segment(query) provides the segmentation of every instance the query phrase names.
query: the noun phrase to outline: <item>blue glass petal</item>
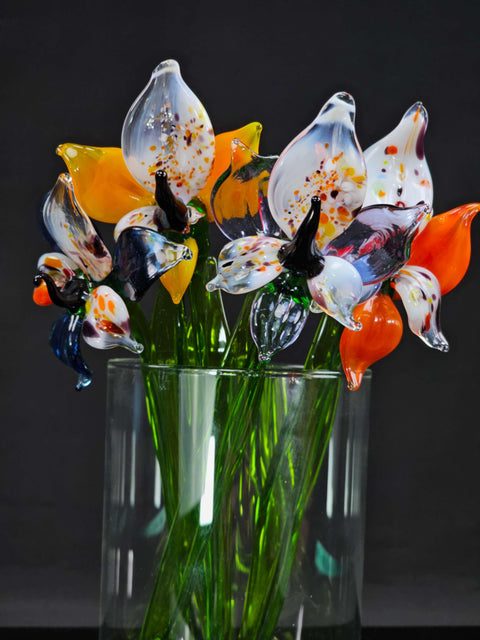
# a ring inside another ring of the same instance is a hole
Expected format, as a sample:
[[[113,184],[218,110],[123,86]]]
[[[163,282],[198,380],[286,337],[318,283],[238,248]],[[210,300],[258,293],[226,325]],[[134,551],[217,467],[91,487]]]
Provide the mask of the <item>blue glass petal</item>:
[[[394,275],[408,261],[410,242],[416,234],[421,223],[431,211],[430,205],[422,204],[409,208],[402,208],[385,205],[378,205],[362,209],[346,230],[330,242],[324,249],[325,254],[340,257],[353,264],[361,276],[364,286],[380,282]]]
[[[77,315],[73,315],[66,310],[54,323],[51,330],[49,342],[52,350],[59,360],[76,371],[79,375],[76,387],[77,390],[87,387],[91,382],[92,378],[92,373],[84,361],[80,349],[80,338],[83,321],[81,317]]]
[[[119,237],[115,253],[113,274],[117,280],[124,295],[134,302],[141,299],[153,283],[157,281],[160,276],[184,259],[189,260],[194,256],[187,246],[169,241],[163,236],[150,229],[137,227],[132,227],[124,230]]]

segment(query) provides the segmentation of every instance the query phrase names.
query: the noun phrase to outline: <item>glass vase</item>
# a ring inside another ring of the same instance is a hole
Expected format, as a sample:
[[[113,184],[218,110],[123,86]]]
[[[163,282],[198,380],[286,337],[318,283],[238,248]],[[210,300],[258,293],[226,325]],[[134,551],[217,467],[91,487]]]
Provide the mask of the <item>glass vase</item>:
[[[109,363],[101,599],[101,640],[216,640],[359,639],[363,559],[366,471],[370,377],[367,373],[360,391],[350,392],[341,373],[284,368],[253,371],[184,368],[176,366],[147,366],[133,360],[114,360]]]

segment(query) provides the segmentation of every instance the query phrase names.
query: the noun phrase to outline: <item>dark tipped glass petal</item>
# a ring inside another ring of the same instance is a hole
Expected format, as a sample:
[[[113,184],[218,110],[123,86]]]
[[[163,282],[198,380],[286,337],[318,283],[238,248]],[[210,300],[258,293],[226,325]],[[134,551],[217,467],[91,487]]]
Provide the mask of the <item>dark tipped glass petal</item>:
[[[123,231],[119,237],[115,253],[113,274],[118,283],[123,294],[133,301],[137,301],[141,299],[153,283],[164,273],[184,259],[192,259],[192,252],[187,246],[169,241],[164,236],[149,229],[133,227]]]
[[[76,315],[72,315],[69,311],[65,311],[54,323],[51,330],[49,342],[53,352],[61,362],[70,367],[79,374],[76,389],[79,390],[86,387],[91,383],[92,377],[92,373],[84,361],[80,349],[80,338],[83,321],[81,317]]]
[[[422,204],[408,208],[402,208],[385,205],[377,205],[363,209],[351,223],[347,229],[328,244],[323,251],[324,255],[336,256],[344,259],[354,265],[361,276],[364,286],[380,282],[394,275],[408,260],[411,241],[417,232],[420,225],[431,210],[428,205]]]

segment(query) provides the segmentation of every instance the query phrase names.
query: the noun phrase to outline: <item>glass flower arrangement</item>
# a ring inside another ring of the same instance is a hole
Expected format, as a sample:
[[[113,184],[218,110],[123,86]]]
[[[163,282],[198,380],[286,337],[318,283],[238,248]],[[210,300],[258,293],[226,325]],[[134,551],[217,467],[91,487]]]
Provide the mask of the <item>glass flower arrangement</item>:
[[[362,153],[354,128],[355,104],[349,93],[337,93],[327,101],[313,121],[277,156],[259,156],[260,123],[252,123],[233,131],[215,135],[205,108],[184,82],[177,63],[168,59],[155,69],[148,84],[130,108],[124,123],[121,148],[98,148],[67,143],[56,149],[68,168],[45,198],[41,212],[41,227],[53,250],[39,257],[33,298],[38,305],[56,304],[64,309],[53,325],[49,342],[56,356],[78,374],[77,390],[89,385],[93,376],[81,353],[80,337],[99,350],[120,346],[138,354],[144,363],[266,371],[273,356],[298,340],[310,313],[318,315],[318,326],[303,368],[343,370],[350,390],[357,390],[368,367],[395,349],[402,336],[402,320],[394,299],[402,299],[411,331],[432,348],[447,352],[449,346],[439,326],[440,297],[457,285],[465,273],[470,259],[470,226],[480,204],[468,204],[434,216],[432,180],[423,149],[428,115],[419,101],[409,108],[394,130]],[[193,620],[182,585],[210,543],[200,538],[197,526],[176,520],[174,463],[168,453],[170,435],[161,424],[155,387],[145,374],[145,393],[160,470],[169,525],[179,540],[188,540],[193,549],[186,558],[179,547],[166,546],[171,566],[182,566],[182,580],[175,587],[183,617]],[[143,640],[170,637],[174,624],[157,611],[167,592],[158,578],[140,635]],[[236,422],[228,421],[230,450],[241,447],[245,410],[254,411],[258,377],[237,397]],[[221,291],[246,296],[234,327],[230,329],[224,313]],[[228,240],[217,259],[209,254],[209,224],[213,222]],[[114,224],[115,249],[111,254],[91,220]],[[336,395],[325,396],[324,435],[315,446],[326,447]],[[157,288],[151,319],[147,319],[139,303],[151,287]],[[273,615],[271,625],[259,635],[255,620],[238,637],[270,637],[276,623]],[[272,496],[269,505],[273,512],[293,507]],[[202,630],[201,598],[197,600],[198,637],[211,637]],[[312,488],[307,481],[300,491],[301,503]],[[158,576],[165,578],[166,560],[162,560]],[[231,456],[232,472],[241,453]],[[281,573],[288,582],[287,564]]]

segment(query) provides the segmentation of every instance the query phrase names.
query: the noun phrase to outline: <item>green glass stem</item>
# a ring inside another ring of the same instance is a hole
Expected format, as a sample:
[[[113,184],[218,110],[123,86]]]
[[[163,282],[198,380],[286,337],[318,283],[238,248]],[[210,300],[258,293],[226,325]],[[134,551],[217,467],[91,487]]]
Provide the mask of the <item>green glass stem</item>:
[[[339,350],[340,339],[343,331],[343,326],[324,312],[321,316],[315,335],[305,361],[304,368],[308,370],[317,369],[336,371],[340,369],[341,365]]]
[[[225,351],[222,363],[222,367],[226,368],[243,369],[255,369],[259,365],[257,348],[251,336],[250,327],[250,314],[252,305],[255,298],[256,292],[254,291],[245,295],[243,303]]]
[[[222,504],[231,491],[231,485],[242,458],[253,424],[258,402],[261,396],[264,377],[251,377],[247,375],[243,384],[243,388],[227,412],[224,404],[230,402],[232,394],[228,392],[228,378],[224,379],[217,389],[217,400],[220,414],[229,416],[221,434],[219,434],[220,442],[215,458],[215,500],[211,525],[200,526],[198,508],[193,509],[186,515],[180,517],[178,509],[171,525],[167,542],[157,573],[156,580],[140,636],[140,640],[173,639],[176,620],[180,617],[192,623],[191,604],[192,597],[201,598],[203,593],[209,598],[213,577],[210,570],[199,576],[198,565],[204,565],[213,533],[221,529],[221,508]],[[198,637],[215,637],[207,634],[208,629],[218,628],[216,606],[209,610],[208,599],[199,610],[205,613],[198,623],[204,634]],[[173,596],[175,600],[171,607],[164,606]]]
[[[271,640],[287,591],[298,542],[298,534],[303,514],[316,481],[328,443],[334,419],[340,381],[332,379],[318,399],[316,409],[320,408],[320,421],[316,410],[314,419],[308,421],[300,449],[293,430],[297,425],[296,407],[290,407],[289,417],[276,441],[269,443],[270,435],[266,434],[266,441],[260,441],[261,455],[266,451],[265,445],[275,446],[266,477],[261,490],[260,499],[256,510],[254,543],[242,624],[238,638],[244,640],[254,638],[258,640]],[[290,476],[290,484],[284,481]]]

